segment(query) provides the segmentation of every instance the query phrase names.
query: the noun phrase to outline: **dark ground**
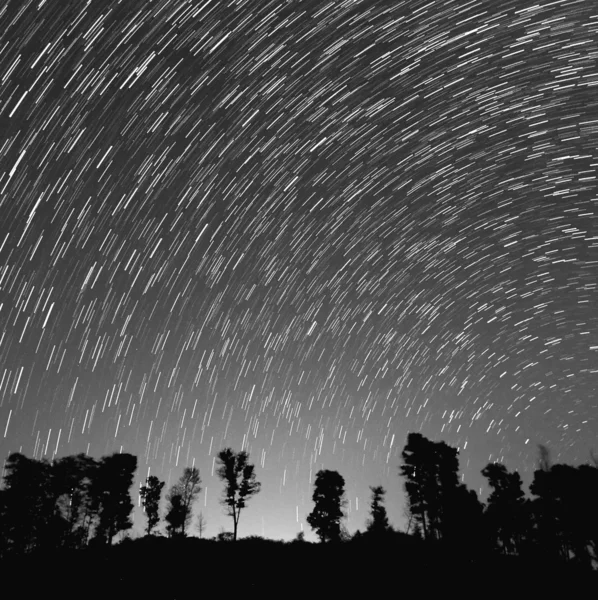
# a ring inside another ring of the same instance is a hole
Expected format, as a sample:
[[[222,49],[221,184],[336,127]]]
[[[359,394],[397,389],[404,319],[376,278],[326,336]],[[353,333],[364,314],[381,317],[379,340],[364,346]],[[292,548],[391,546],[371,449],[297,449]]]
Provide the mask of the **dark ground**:
[[[556,597],[579,598],[594,597],[598,588],[598,573],[583,572],[542,561],[475,556],[465,557],[456,552],[431,553],[418,544],[397,544],[347,543],[334,546],[304,543],[287,544],[265,540],[241,540],[237,542],[215,542],[211,540],[151,538],[125,542],[111,548],[55,553],[0,562],[0,598],[105,598],[112,600],[123,598],[152,598],[168,600],[186,600],[215,592],[226,598],[257,594],[269,596],[322,598],[335,597],[412,597],[419,594],[424,598],[437,597],[483,598],[488,597]]]

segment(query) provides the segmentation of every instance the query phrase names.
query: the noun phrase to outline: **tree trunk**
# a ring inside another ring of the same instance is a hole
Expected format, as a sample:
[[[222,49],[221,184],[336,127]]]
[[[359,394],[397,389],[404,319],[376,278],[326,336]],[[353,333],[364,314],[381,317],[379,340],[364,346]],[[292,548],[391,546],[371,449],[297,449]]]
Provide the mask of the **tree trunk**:
[[[86,510],[83,523],[85,540],[84,544],[86,547],[89,543],[90,530],[92,524],[93,516],[90,512],[88,507],[86,507]]]
[[[422,509],[421,514],[422,518],[423,532],[424,536],[424,540],[428,541],[428,533],[425,510]]]

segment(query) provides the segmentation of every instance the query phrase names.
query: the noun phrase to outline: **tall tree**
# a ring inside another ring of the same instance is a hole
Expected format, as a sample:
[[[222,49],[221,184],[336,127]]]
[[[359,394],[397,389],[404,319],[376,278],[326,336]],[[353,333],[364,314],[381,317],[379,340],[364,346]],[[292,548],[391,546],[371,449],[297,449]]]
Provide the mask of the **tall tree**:
[[[19,453],[12,453],[5,462],[4,489],[5,522],[3,526],[7,551],[18,553],[28,553],[41,545],[47,538],[48,527],[54,516],[54,502],[50,493],[51,487],[51,464],[46,460],[38,461],[34,459],[30,459]]]
[[[315,505],[312,511],[307,517],[307,521],[323,543],[341,541],[342,534],[341,521],[345,517],[344,508],[347,503],[345,496],[345,480],[337,471],[325,470],[320,470],[316,475],[314,490],[312,498]]]
[[[418,433],[409,433],[407,443],[402,453],[403,463],[400,467],[400,475],[406,479],[404,485],[407,496],[407,507],[410,517],[410,521],[420,528],[424,539],[434,536],[430,519],[428,501],[430,489],[435,482],[427,464],[433,461],[431,443],[422,435]]]
[[[115,535],[132,527],[131,514],[134,507],[131,497],[130,492],[137,466],[137,456],[125,453],[116,453],[101,458],[92,487],[98,509],[98,520],[95,532],[95,536],[99,542],[110,545]]]
[[[52,469],[53,473],[53,494],[56,500],[57,510],[65,522],[64,532],[60,544],[70,548],[80,548],[87,543],[87,521],[92,518],[93,499],[92,494],[92,486],[98,464],[93,458],[83,453],[67,456],[54,461]]]
[[[485,512],[485,518],[495,546],[504,554],[516,554],[520,552],[524,534],[524,513],[525,495],[522,489],[522,481],[518,472],[509,472],[505,465],[498,463],[489,463],[481,472],[492,489]]]
[[[594,566],[598,565],[598,465],[593,465],[585,464],[578,467],[578,480],[576,488],[577,506],[575,521],[575,529],[581,533],[578,537],[579,547],[578,554],[580,554],[584,545],[584,541],[589,552],[594,558],[589,560],[593,562]]]
[[[9,538],[10,524],[10,514],[9,507],[7,503],[7,493],[5,489],[0,489],[0,559],[4,558],[10,550],[10,542]]]
[[[424,539],[442,539],[444,530],[448,524],[448,518],[444,513],[449,504],[449,498],[456,493],[459,483],[458,469],[459,471],[458,450],[449,446],[444,442],[432,442],[419,433],[409,433],[407,443],[402,453],[402,459],[403,463],[400,467],[400,475],[405,478],[405,490],[407,494],[408,508],[411,519],[420,525]]]
[[[486,547],[486,540],[482,532],[484,507],[474,490],[468,489],[465,484],[461,483],[456,486],[450,486],[442,497],[443,506],[442,510],[441,539],[449,543],[452,548],[459,549],[462,556],[469,555],[471,559],[474,553],[478,553]]]
[[[562,464],[552,464],[547,470],[540,468],[534,472],[534,478],[529,490],[535,497],[536,535],[539,548],[546,550],[548,554],[567,562],[572,561],[588,569],[596,558],[596,535],[598,531],[598,524],[596,516],[596,506],[598,502],[598,469],[585,465],[578,467]]]
[[[227,515],[232,517],[234,526],[233,533],[233,541],[237,539],[238,524],[241,510],[246,507],[247,501],[261,490],[261,483],[256,480],[255,467],[249,463],[249,454],[244,451],[236,452],[230,448],[225,448],[217,454],[218,467],[216,472],[218,476],[225,485],[221,502],[225,509]]]
[[[159,507],[161,495],[165,482],[159,480],[159,478],[151,474],[147,479],[146,484],[142,486],[140,490],[141,500],[147,518],[146,535],[151,535],[152,531],[158,524],[160,520]]]
[[[370,486],[370,488],[372,495],[370,506],[370,517],[367,522],[366,527],[368,533],[376,535],[387,533],[389,529],[389,524],[386,511],[384,504],[384,497],[386,490],[381,486]]]
[[[173,511],[174,520],[176,524],[175,531],[184,537],[188,527],[192,519],[192,510],[193,504],[197,499],[201,491],[201,479],[199,471],[196,467],[186,467],[183,472],[178,482],[172,486],[167,499],[170,501],[170,507]],[[180,507],[178,500],[172,501],[175,497],[180,497]]]
[[[199,515],[198,515],[196,524],[196,528],[199,534],[200,540],[203,536],[207,525],[207,522],[201,511],[200,511]]]

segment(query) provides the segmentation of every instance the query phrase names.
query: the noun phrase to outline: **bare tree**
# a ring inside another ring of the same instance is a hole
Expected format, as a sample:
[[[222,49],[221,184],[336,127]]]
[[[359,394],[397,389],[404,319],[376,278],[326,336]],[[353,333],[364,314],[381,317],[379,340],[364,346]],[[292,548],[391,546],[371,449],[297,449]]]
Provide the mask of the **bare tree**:
[[[200,512],[197,518],[196,524],[196,528],[199,534],[200,539],[202,538],[206,528],[207,522],[202,512]]]
[[[170,505],[168,514],[175,518],[167,519],[173,528],[173,532],[185,536],[187,528],[191,522],[192,516],[192,505],[197,499],[202,488],[199,470],[195,467],[192,468],[186,467],[178,482],[172,486],[168,494],[167,499]]]

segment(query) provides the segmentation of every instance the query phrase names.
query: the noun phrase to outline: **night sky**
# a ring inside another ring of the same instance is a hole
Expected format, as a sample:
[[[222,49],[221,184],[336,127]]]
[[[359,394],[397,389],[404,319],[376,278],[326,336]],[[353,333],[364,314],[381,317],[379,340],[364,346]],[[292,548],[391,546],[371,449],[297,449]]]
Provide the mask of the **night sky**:
[[[365,526],[370,485],[385,485],[390,522],[404,528],[404,496],[397,472],[408,432],[415,431],[459,447],[464,481],[487,497],[480,469],[490,460],[501,460],[530,480],[540,442],[551,448],[553,459],[579,465],[598,449],[598,13],[595,0],[439,0],[435,1],[331,0],[6,0],[0,6],[0,457],[16,451],[41,460],[85,451],[95,457],[123,450],[140,458],[133,496],[149,472],[173,484],[187,465],[199,467],[204,487],[195,511],[203,510],[209,537],[233,526],[218,503],[222,487],[214,472],[215,454],[224,446],[248,450],[263,488],[241,515],[239,534],[289,539],[302,529],[315,541],[307,522],[315,473],[321,468],[338,470],[346,479],[350,532]],[[144,524],[136,508],[135,529]]]

